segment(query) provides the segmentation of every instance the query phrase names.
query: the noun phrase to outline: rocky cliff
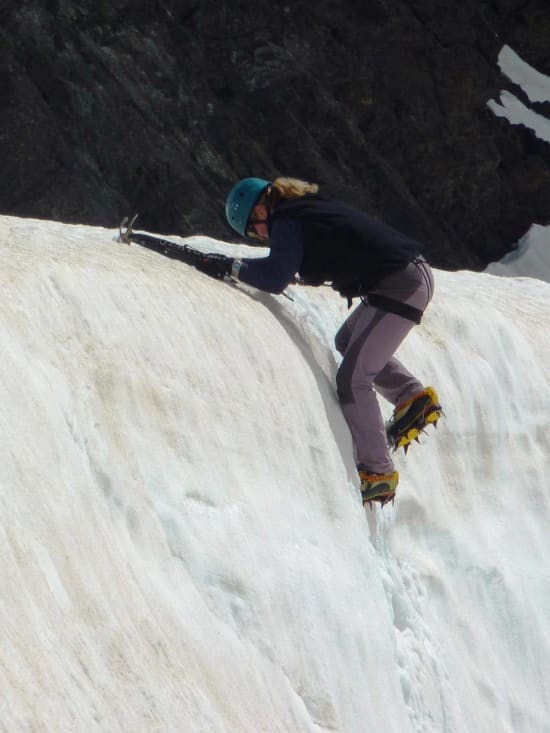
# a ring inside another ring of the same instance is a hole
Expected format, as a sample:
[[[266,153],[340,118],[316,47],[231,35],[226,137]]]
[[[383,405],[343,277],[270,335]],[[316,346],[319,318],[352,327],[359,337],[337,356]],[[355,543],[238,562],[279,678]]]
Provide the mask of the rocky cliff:
[[[546,0],[466,0],[457,3],[432,0],[324,0],[284,3],[207,0],[98,0],[75,3],[64,0],[26,0],[0,3],[3,21],[0,31],[0,153],[3,171],[0,181],[0,212],[114,226],[122,215],[140,210],[142,227],[155,231],[233,238],[223,219],[223,199],[236,177],[291,174],[320,182],[322,191],[364,207],[425,241],[433,264],[442,267],[481,267],[508,251],[533,221],[547,220],[550,197],[550,147],[524,128],[513,126],[489,112],[487,101],[512,84],[500,74],[496,56],[505,42],[542,73],[550,73],[550,15]]]

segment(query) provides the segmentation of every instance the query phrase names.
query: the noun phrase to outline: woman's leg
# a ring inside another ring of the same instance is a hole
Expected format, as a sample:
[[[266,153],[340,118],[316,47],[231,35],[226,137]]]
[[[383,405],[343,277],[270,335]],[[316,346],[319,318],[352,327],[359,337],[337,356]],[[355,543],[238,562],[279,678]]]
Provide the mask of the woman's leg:
[[[361,304],[348,318],[336,336],[336,348],[345,355],[337,374],[337,385],[338,395],[355,444],[358,469],[377,474],[391,473],[394,469],[388,448],[385,426],[376,397],[375,388],[394,404],[423,389],[423,385],[394,358],[394,353],[413,326],[413,322],[400,316],[382,311],[367,304]],[[424,311],[433,293],[433,280],[430,269],[424,261],[420,260],[389,276],[382,281],[376,291]]]
[[[344,357],[337,374],[337,389],[343,412],[351,431],[356,450],[357,467],[370,473],[383,474],[392,472],[394,468],[388,449],[385,425],[379,406],[374,387],[375,378],[382,370],[414,324],[400,316],[389,314],[367,305],[361,305],[362,311],[356,321]]]
[[[399,360],[392,356],[385,366],[379,373],[374,380],[374,386],[377,392],[393,405],[401,404],[411,397],[422,391],[424,387],[413,374],[409,372]]]

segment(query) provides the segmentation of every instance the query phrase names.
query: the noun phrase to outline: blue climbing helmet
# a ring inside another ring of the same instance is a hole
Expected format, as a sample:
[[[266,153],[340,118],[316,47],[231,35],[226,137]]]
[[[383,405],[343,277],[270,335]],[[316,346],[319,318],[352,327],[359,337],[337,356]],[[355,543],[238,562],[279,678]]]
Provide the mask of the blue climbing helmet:
[[[226,201],[226,218],[231,227],[242,236],[246,236],[247,227],[250,216],[256,204],[271,182],[260,178],[247,178],[239,181],[232,189],[228,195]]]

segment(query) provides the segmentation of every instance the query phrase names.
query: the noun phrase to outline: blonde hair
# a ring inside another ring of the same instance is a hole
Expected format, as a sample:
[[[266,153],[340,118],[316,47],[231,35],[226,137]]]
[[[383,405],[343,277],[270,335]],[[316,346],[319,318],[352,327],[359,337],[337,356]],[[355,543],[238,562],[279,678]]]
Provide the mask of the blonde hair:
[[[310,194],[318,193],[319,187],[317,184],[290,177],[276,177],[271,185],[270,200],[272,204],[276,204],[280,199],[287,199],[298,198]]]

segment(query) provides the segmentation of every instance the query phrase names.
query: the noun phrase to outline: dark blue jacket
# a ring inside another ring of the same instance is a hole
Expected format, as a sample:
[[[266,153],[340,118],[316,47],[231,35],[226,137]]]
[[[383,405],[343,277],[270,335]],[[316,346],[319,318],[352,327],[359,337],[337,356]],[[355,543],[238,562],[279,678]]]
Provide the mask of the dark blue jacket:
[[[317,285],[328,282],[343,295],[348,297],[366,293],[388,274],[403,268],[423,250],[420,243],[359,210],[317,195],[309,195],[305,197],[281,201],[269,219],[270,257],[259,259],[244,259],[240,275],[241,280],[260,289],[275,293],[281,293],[297,273],[306,284]]]

